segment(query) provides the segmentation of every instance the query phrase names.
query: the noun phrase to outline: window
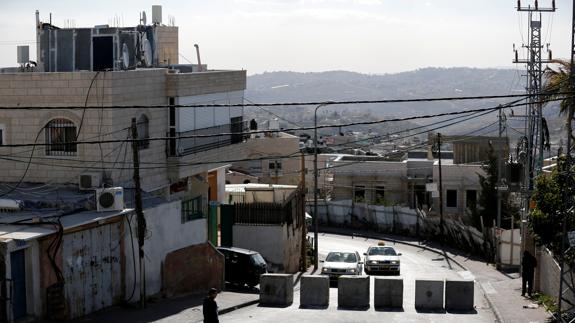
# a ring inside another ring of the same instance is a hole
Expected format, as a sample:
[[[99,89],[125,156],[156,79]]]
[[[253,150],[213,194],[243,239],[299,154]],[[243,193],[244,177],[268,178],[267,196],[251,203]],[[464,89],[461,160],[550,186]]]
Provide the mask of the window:
[[[5,126],[2,124],[0,124],[0,146],[5,144],[4,137],[5,139]]]
[[[375,195],[374,204],[381,205],[383,205],[385,202],[385,193],[384,186],[376,186],[375,191]]]
[[[281,176],[282,174],[282,165],[281,161],[272,161],[270,162],[269,163],[269,168],[270,176],[273,177]]]
[[[72,121],[62,118],[54,119],[45,126],[45,141],[47,145],[46,148],[46,155],[57,156],[72,156],[76,155],[77,147],[75,143],[76,139],[76,127]]]
[[[477,191],[475,190],[467,190],[466,193],[466,207],[472,209],[473,209],[476,207],[477,203]]]
[[[203,218],[204,214],[202,206],[202,196],[198,196],[198,197],[190,199],[191,200],[182,201],[182,223],[197,219]]]
[[[446,190],[446,207],[453,207],[453,208],[457,207],[457,190]]]
[[[141,149],[145,149],[149,147],[149,120],[147,116],[143,114],[138,118],[137,124],[137,128],[138,138],[141,141],[138,141],[138,147]]]
[[[354,186],[353,194],[353,198],[354,202],[365,202],[365,186]]]

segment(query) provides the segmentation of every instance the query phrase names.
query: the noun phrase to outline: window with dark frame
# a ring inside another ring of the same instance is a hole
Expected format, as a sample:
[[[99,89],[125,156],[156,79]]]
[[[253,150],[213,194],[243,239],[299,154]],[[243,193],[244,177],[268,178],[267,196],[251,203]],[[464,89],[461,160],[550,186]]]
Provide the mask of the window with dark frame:
[[[189,200],[182,200],[182,213],[181,211],[182,218],[182,223],[188,222],[193,220],[198,219],[205,217],[203,210],[202,203],[202,196],[198,196]]]
[[[384,204],[385,198],[385,190],[384,186],[376,186],[375,191],[375,201],[374,199],[375,204]]]
[[[353,193],[353,198],[354,202],[365,202],[365,186],[354,186]]]
[[[446,190],[446,207],[453,207],[453,208],[457,207],[457,190]]]
[[[72,121],[62,118],[52,120],[45,126],[45,141],[47,145],[46,148],[46,155],[53,156],[75,156],[77,151],[77,146],[74,142],[76,141],[76,126]]]
[[[466,193],[466,207],[472,209],[473,209],[476,207],[477,203],[477,191],[475,190],[467,190]]]

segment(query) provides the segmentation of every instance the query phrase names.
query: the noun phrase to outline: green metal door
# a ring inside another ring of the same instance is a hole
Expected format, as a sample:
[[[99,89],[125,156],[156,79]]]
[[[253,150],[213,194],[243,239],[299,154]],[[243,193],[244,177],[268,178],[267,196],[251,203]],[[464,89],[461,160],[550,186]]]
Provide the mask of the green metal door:
[[[234,221],[235,209],[234,205],[220,205],[221,230],[221,246],[232,247],[233,245],[233,227]]]
[[[214,246],[218,246],[218,222],[217,217],[218,203],[214,201],[210,201],[209,207],[208,222],[208,239]]]

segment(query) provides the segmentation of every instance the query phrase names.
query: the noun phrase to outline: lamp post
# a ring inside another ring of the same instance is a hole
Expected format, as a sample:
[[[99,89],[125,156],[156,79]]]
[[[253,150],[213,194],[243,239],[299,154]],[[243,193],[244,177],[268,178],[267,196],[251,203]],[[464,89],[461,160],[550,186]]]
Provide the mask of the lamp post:
[[[317,155],[317,148],[318,150],[317,141],[317,112],[320,107],[327,105],[327,103],[323,103],[318,105],[315,109],[314,114],[314,176],[314,209],[313,214],[314,236],[314,269],[318,269],[318,204],[318,178]]]

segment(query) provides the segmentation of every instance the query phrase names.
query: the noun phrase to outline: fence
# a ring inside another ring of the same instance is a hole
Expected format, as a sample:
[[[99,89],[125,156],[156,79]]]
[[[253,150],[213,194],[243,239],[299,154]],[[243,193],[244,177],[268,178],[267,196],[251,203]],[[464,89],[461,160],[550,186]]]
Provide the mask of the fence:
[[[318,206],[318,219],[321,223],[334,226],[343,226],[355,228],[369,229],[383,232],[413,236],[431,239],[438,237],[441,231],[439,217],[428,216],[423,212],[418,210],[400,206],[388,206],[371,205],[360,203],[353,203],[349,200],[320,202]],[[444,231],[445,239],[452,242],[462,249],[492,258],[494,254],[493,233],[489,228],[482,232],[473,227],[456,220],[444,218]]]

